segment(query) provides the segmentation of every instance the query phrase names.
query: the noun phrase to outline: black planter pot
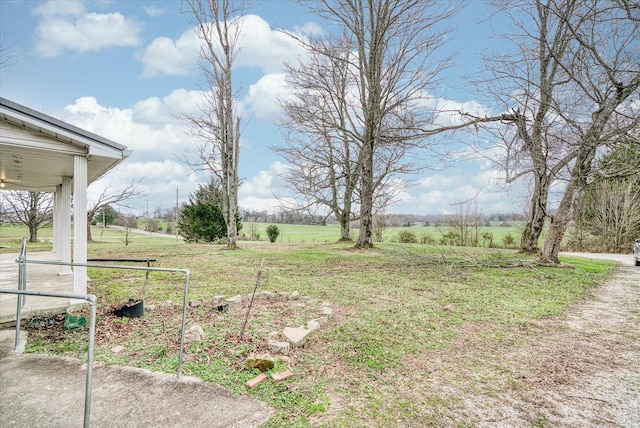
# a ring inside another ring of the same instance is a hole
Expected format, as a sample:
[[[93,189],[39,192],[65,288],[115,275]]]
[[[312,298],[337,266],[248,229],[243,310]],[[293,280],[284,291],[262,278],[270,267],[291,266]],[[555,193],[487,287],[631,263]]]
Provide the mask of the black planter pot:
[[[114,315],[119,317],[138,318],[143,316],[144,311],[143,300],[138,300],[130,299],[128,303],[122,306],[121,308],[114,310]]]

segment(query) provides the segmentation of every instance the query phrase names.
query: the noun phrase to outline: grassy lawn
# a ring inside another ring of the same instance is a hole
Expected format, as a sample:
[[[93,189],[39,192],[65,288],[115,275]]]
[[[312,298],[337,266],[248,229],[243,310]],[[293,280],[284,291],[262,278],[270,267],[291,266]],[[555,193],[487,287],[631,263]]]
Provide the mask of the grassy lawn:
[[[106,230],[102,241],[89,244],[89,257],[147,257],[157,259],[156,267],[185,268],[191,271],[189,299],[195,304],[189,308],[187,326],[201,325],[207,340],[187,346],[183,373],[223,385],[240,394],[250,394],[272,405],[277,410],[268,427],[313,426],[474,426],[474,420],[461,412],[466,394],[486,394],[511,388],[526,388],[520,380],[524,373],[500,358],[502,354],[532,340],[531,333],[541,320],[552,319],[610,275],[614,265],[607,262],[565,258],[566,268],[535,267],[513,251],[383,243],[369,251],[355,251],[352,246],[324,242],[317,231],[331,226],[306,226],[311,231],[283,226],[283,240],[276,244],[242,241],[238,251],[227,251],[218,245],[187,244],[170,239],[134,236],[131,244],[125,247],[121,234]],[[102,310],[132,298],[144,298],[148,310],[141,319],[101,317],[97,327],[95,360],[174,373],[177,366],[183,275],[153,272],[147,280],[142,272],[90,269],[90,292],[96,294]],[[294,348],[288,358],[280,361],[273,372],[290,365],[294,377],[280,383],[266,381],[249,391],[243,384],[258,373],[244,366],[248,354],[265,351],[269,334],[286,326],[296,327],[320,316],[322,306],[328,304],[334,312],[328,324],[310,335],[305,347]],[[86,331],[55,332],[31,331],[27,351],[86,358]],[[247,296],[253,289],[260,264],[264,260],[261,291],[300,292],[301,300],[255,300],[242,341],[238,338],[246,312],[245,304],[231,306],[228,312],[218,314],[209,303],[214,295]],[[8,229],[1,229],[5,251],[20,247],[9,237]],[[29,244],[29,251],[47,250],[46,244]],[[316,242],[300,242],[293,239],[306,233]],[[116,354],[111,349],[123,345],[124,351]]]

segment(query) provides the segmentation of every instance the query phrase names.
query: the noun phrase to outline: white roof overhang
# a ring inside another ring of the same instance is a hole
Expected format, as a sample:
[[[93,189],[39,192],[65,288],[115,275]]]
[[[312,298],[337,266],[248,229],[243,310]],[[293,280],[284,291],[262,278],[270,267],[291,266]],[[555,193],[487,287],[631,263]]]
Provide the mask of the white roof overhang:
[[[22,190],[44,192],[54,192],[57,185],[61,184],[64,176],[74,177],[74,156],[79,155],[88,157],[88,184],[97,179],[128,157],[131,152],[124,146],[102,137],[21,105],[0,97],[0,179],[6,184],[1,190]]]

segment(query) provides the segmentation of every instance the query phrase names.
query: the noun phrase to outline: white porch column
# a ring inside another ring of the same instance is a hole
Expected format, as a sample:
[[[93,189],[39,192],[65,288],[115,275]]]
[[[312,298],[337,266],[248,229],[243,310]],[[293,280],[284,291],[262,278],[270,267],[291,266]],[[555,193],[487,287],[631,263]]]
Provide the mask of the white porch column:
[[[60,194],[60,210],[59,219],[60,227],[59,238],[60,242],[58,246],[59,253],[57,253],[56,258],[63,262],[71,263],[71,177],[67,176],[62,177],[62,182]],[[72,274],[72,270],[70,266],[61,266],[60,275],[65,275]]]
[[[74,174],[73,178],[74,184],[74,192],[73,196],[74,206],[73,250],[73,259],[74,263],[86,263],[87,255],[87,174],[88,164],[86,156],[78,155],[74,155]],[[87,290],[87,278],[86,267],[75,267],[74,272],[74,294],[86,294]]]
[[[60,184],[56,186],[56,189],[53,196],[54,199],[53,204],[53,220],[52,224],[53,230],[53,252],[55,256],[55,260],[60,260],[61,231],[61,221],[60,217],[61,213],[61,199],[62,185]]]

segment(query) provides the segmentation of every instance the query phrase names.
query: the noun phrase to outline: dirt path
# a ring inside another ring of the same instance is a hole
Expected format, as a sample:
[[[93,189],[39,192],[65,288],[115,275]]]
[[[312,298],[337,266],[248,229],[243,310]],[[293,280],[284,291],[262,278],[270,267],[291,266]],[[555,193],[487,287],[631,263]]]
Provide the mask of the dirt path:
[[[488,393],[465,400],[466,416],[476,420],[479,427],[640,427],[640,268],[633,267],[631,256],[584,255],[598,258],[616,259],[624,263],[610,281],[594,290],[589,298],[572,306],[558,319],[540,321],[531,333],[532,342],[516,345],[511,349],[496,350],[510,372],[521,374],[518,381],[506,388],[498,388],[495,394]]]

